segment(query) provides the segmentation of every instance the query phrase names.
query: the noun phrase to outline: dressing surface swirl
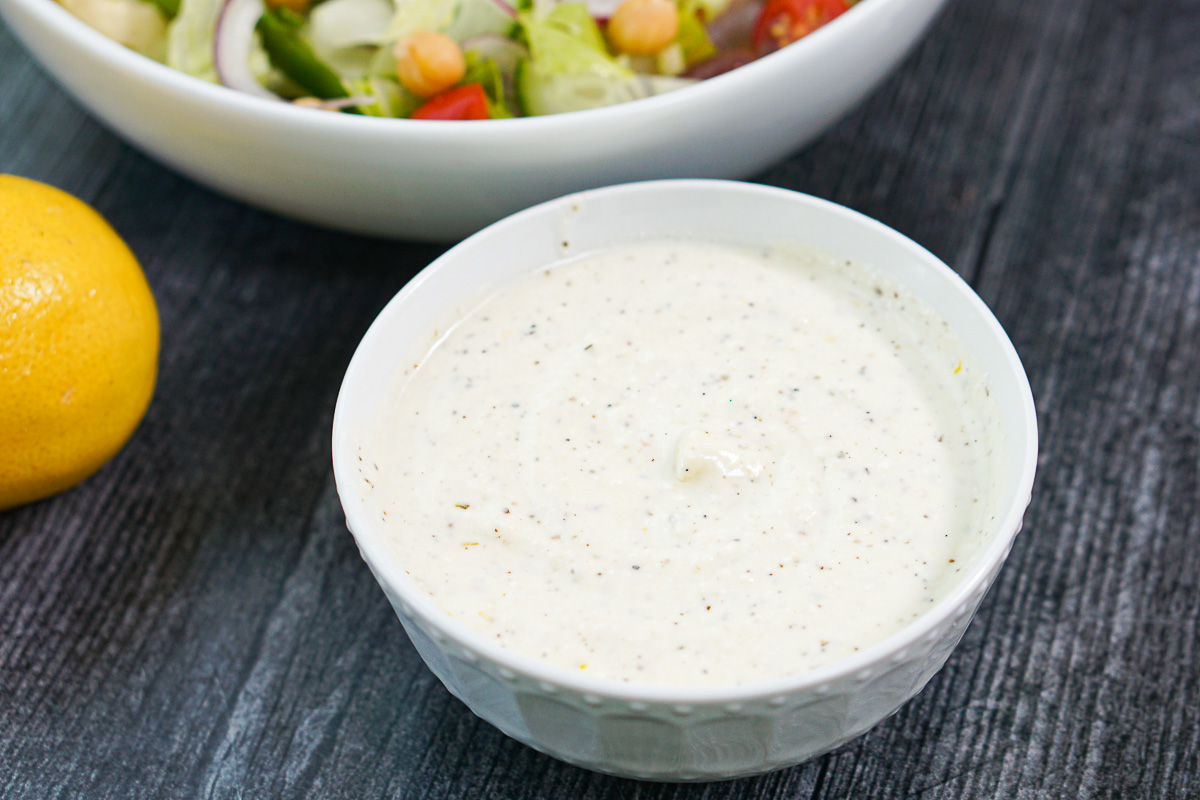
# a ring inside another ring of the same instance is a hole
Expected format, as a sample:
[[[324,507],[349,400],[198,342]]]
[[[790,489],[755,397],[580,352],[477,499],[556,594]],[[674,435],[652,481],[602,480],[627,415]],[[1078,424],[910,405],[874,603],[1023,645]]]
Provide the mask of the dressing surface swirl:
[[[731,684],[789,674],[849,655],[894,633],[922,615],[957,584],[986,538],[993,506],[998,421],[982,374],[947,325],[891,281],[864,266],[797,249],[753,251],[709,244],[657,242],[602,252],[533,273],[499,291],[453,325],[398,381],[361,461],[389,550],[414,583],[454,618],[503,646],[558,666],[616,680],[672,685]]]

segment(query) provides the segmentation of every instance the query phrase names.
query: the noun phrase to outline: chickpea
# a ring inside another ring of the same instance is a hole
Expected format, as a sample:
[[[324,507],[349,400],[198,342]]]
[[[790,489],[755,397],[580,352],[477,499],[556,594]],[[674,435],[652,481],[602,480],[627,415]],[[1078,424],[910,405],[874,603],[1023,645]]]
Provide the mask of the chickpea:
[[[679,22],[676,6],[671,0],[624,0],[612,16],[607,27],[608,36],[613,47],[620,52],[631,55],[654,55],[669,45],[677,35]]]
[[[400,82],[406,89],[423,98],[431,97],[457,84],[465,75],[465,61],[461,48],[454,40],[443,34],[422,30],[397,43],[393,51],[397,65],[397,74]]]

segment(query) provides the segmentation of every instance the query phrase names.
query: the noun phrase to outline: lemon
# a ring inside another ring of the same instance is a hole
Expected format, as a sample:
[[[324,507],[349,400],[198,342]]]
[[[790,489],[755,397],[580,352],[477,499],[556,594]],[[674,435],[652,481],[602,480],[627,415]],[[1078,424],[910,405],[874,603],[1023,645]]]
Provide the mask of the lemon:
[[[52,495],[86,478],[108,461],[132,435],[149,403],[156,379],[159,332],[157,309],[139,263],[117,233],[89,205],[53,187],[21,177],[0,174],[0,510]]]

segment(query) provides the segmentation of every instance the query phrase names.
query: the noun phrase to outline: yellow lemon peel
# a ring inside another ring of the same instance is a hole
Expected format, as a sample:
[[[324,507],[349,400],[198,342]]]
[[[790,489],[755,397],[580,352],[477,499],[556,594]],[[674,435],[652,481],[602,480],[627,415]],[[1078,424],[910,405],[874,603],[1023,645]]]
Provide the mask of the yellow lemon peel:
[[[0,175],[0,510],[31,502],[61,491],[94,473],[125,444],[143,417],[154,389],[159,342],[159,324],[156,306],[139,263],[120,237],[94,209],[67,193],[35,181],[11,175]]]

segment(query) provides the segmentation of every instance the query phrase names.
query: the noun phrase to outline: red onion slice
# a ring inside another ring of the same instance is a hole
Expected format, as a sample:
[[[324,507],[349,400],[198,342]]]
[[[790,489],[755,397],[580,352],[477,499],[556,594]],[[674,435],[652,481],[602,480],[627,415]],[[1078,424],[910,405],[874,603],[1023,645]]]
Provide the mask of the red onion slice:
[[[719,50],[727,50],[750,45],[753,30],[763,7],[762,3],[751,0],[735,0],[725,10],[708,24],[707,29],[710,39]]]
[[[511,17],[515,18],[517,14],[516,8],[504,0],[490,0],[505,13]]]
[[[709,59],[693,66],[684,73],[684,77],[705,80],[725,73],[756,60],[757,54],[747,48],[738,48],[738,49],[721,52]]]
[[[261,85],[250,70],[248,62],[256,25],[265,10],[262,0],[227,0],[222,8],[216,25],[214,39],[214,66],[221,83],[227,87],[263,98],[279,100],[280,98]]]

